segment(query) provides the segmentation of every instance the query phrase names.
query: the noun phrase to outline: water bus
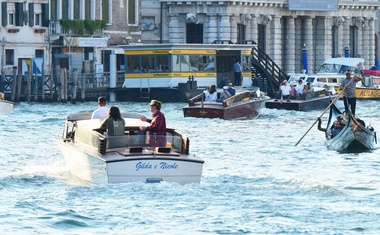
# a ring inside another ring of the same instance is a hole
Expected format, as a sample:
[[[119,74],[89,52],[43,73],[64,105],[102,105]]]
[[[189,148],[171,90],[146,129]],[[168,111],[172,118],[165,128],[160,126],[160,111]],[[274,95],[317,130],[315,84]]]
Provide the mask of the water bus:
[[[125,68],[124,82],[121,89],[128,89],[128,92],[117,93],[121,96],[140,96],[144,95],[152,98],[177,101],[182,100],[186,101],[196,95],[201,93],[204,87],[214,85],[221,88],[234,80],[233,65],[237,60],[241,62],[243,71],[242,75],[243,77],[242,84],[234,84],[246,87],[252,87],[251,73],[251,57],[252,45],[242,44],[134,44],[132,45],[120,46],[124,49],[125,59]],[[117,100],[127,99],[132,97],[121,97]]]

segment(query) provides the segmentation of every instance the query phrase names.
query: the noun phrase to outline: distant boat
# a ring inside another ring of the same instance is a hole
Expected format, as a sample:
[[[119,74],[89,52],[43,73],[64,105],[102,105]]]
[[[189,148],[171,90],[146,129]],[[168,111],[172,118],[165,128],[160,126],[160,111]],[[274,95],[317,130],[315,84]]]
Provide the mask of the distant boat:
[[[363,76],[365,78],[361,81],[356,83],[356,95],[357,99],[380,99],[380,70],[375,69],[363,69],[365,60],[363,58],[341,57],[336,58],[330,58],[324,61],[316,74],[311,74],[306,76],[306,82],[315,83],[317,78],[322,82],[329,86],[333,87],[338,92],[342,91],[339,87],[341,82],[346,76],[345,74],[348,69],[351,70],[352,76],[357,75]]]
[[[261,109],[269,98],[268,96],[262,95],[258,91],[259,96],[251,94],[256,94],[256,92],[252,93],[251,91],[241,91],[223,101],[217,102],[207,102],[203,101],[203,94],[200,94],[190,99],[188,105],[183,108],[184,117],[211,118],[217,118],[226,120],[237,119],[246,119],[255,118],[259,116]],[[217,96],[220,97],[220,91]]]
[[[309,93],[302,99],[296,99],[294,95],[288,99],[282,99],[280,98],[268,100],[265,104],[265,107],[271,109],[283,109],[288,110],[303,111],[323,109],[327,108],[332,100],[336,98],[337,94],[329,94],[331,93],[322,88],[314,88],[315,89],[313,92]]]
[[[4,100],[0,100],[0,114],[7,114],[11,112],[12,112],[13,108],[13,102],[8,101]]]
[[[357,83],[356,90],[356,95],[357,99],[371,99],[375,100],[376,99],[380,99],[380,70],[363,70],[363,75],[361,75],[365,78],[360,82]],[[342,90],[338,87],[340,86],[335,86],[335,89],[339,92]]]
[[[121,136],[107,136],[100,131],[100,119],[95,119],[91,120],[91,113],[79,113],[70,115],[66,119],[62,136],[57,137],[58,144],[65,159],[66,164],[72,175],[89,182],[102,184],[105,183],[121,183],[138,181],[150,183],[155,183],[163,181],[170,182],[175,182],[180,184],[195,183],[200,183],[204,161],[197,157],[189,153],[189,139],[173,129],[167,128],[166,136],[154,136],[157,138],[166,138],[166,146],[150,146],[149,135],[144,132],[140,131],[139,127],[149,125],[149,123],[140,121],[138,114],[132,113],[122,114],[126,122],[125,134]]]
[[[325,143],[328,149],[335,150],[341,152],[345,151],[348,152],[355,152],[366,151],[375,149],[376,133],[373,127],[366,125],[364,121],[360,119],[349,113],[345,124],[339,134],[332,138],[328,134],[327,132],[325,133],[326,141]],[[331,128],[334,122],[337,118],[341,112],[333,103],[330,108],[330,112],[329,117],[326,128],[327,129]]]

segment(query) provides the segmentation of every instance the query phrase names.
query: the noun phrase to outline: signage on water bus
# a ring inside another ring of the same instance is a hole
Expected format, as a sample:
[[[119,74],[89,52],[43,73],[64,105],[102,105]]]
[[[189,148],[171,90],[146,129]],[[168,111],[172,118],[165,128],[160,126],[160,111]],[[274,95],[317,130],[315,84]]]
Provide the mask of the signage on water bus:
[[[380,98],[380,89],[358,89],[357,87],[357,94],[356,92],[357,98],[364,98],[369,99]]]
[[[338,0],[293,0],[289,0],[289,10],[306,11],[338,11]]]
[[[152,164],[148,162],[138,162],[136,165],[136,171],[143,170],[154,170],[158,169],[163,170],[174,170],[178,169],[178,164],[175,162],[171,164],[168,163],[164,161],[157,164]]]

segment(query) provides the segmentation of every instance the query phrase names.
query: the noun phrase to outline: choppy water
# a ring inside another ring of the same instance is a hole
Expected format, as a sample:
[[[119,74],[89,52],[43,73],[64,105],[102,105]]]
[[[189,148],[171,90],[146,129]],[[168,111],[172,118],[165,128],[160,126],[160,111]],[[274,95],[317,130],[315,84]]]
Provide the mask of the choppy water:
[[[100,185],[91,185],[70,176],[54,138],[62,133],[63,122],[67,114],[79,111],[92,111],[96,106],[95,102],[75,104],[48,104],[26,103],[17,104],[11,114],[0,117],[0,205],[0,234],[294,234],[380,234],[380,149],[368,153],[342,154],[327,150],[323,144],[323,133],[313,127],[298,145],[294,146],[323,111],[300,112],[264,109],[258,119],[229,121],[209,119],[183,118],[182,107],[186,103],[164,103],[163,110],[166,116],[168,125],[189,136],[191,152],[206,160],[201,183],[182,186],[174,183],[151,184],[135,183]],[[358,101],[356,114],[376,129],[380,131],[380,114],[379,101]],[[134,111],[149,115],[147,103],[124,103],[116,103],[124,111]]]

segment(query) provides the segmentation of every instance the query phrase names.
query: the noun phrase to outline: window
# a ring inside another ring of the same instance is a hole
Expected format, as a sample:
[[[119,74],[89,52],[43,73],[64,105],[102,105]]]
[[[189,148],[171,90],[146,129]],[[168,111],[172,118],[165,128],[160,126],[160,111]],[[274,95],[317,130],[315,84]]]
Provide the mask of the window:
[[[50,4],[51,14],[50,12],[51,16],[51,20],[57,20],[58,18],[58,11],[57,0],[50,0]]]
[[[38,58],[43,58],[44,56],[44,50],[37,50],[39,49],[35,50],[35,57]]]
[[[203,24],[187,23],[186,26],[186,42],[189,43],[203,43]]]
[[[8,25],[14,25],[15,23],[15,17],[14,13],[9,13],[8,16]]]
[[[69,19],[69,4],[68,0],[62,0],[62,19]]]
[[[6,65],[14,65],[14,50],[12,49],[7,49],[5,50],[6,58]]]
[[[111,24],[112,22],[112,6],[110,1],[112,0],[102,0],[102,18],[106,23]]]
[[[338,28],[339,30],[338,26],[332,26],[332,57],[339,57],[339,35]]]
[[[35,14],[35,16],[34,20],[35,26],[41,26],[41,14],[39,13],[37,14]]]
[[[173,59],[172,64],[173,71],[191,72],[200,70],[199,69],[198,66],[199,62],[198,55],[173,55]]]
[[[350,55],[352,57],[359,57],[358,52],[358,47],[359,43],[358,38],[358,27],[354,26],[350,26],[350,50],[351,48]]]
[[[169,55],[131,55],[126,57],[127,61],[127,66],[126,73],[140,73],[161,72],[166,72],[170,71],[169,64]]]
[[[80,16],[80,6],[79,1],[75,1],[73,2],[74,6],[74,13],[73,18],[76,19],[81,19]]]
[[[85,18],[86,20],[90,20],[93,19],[92,16],[92,7],[91,0],[85,0]]]
[[[245,33],[246,35],[245,30],[246,32],[246,26],[242,24],[237,24],[237,30],[238,28],[237,37],[237,42],[241,42],[246,40]]]
[[[138,4],[136,0],[128,0],[127,7],[127,16],[128,24],[131,24],[136,25],[137,23],[137,12]]]

